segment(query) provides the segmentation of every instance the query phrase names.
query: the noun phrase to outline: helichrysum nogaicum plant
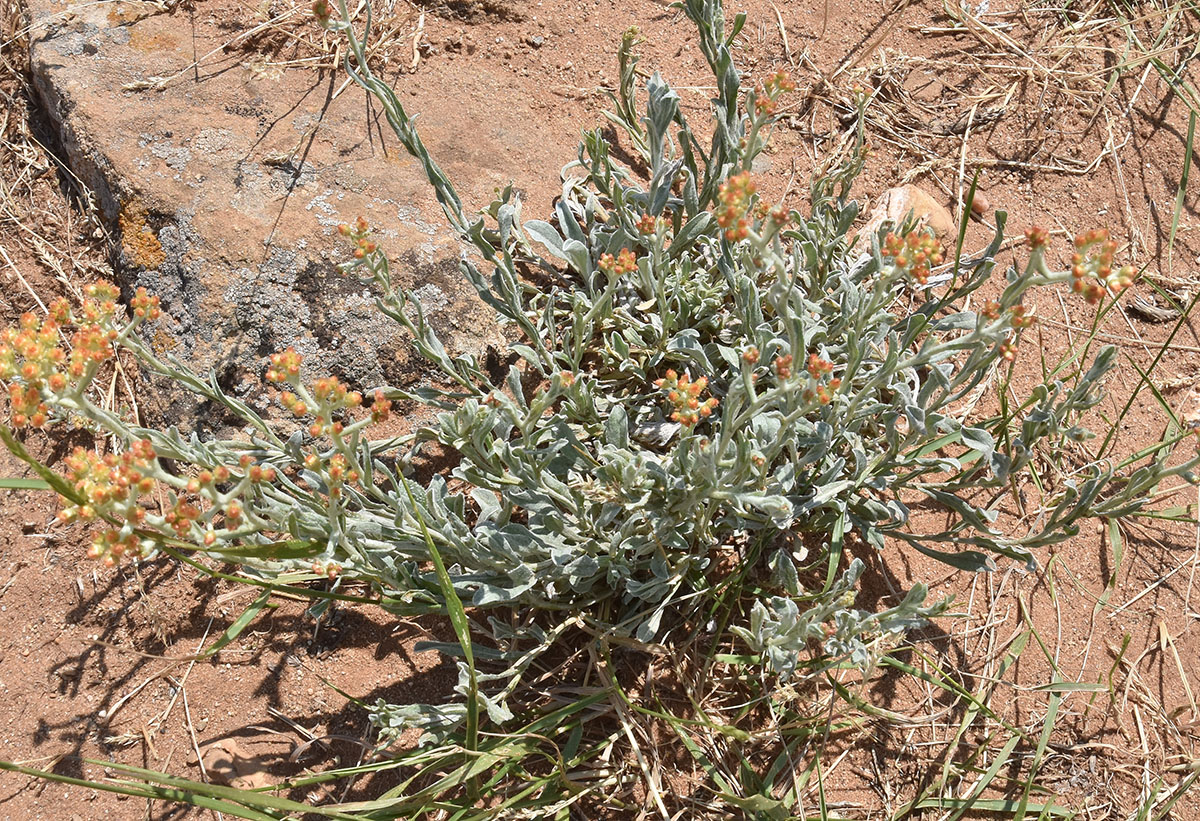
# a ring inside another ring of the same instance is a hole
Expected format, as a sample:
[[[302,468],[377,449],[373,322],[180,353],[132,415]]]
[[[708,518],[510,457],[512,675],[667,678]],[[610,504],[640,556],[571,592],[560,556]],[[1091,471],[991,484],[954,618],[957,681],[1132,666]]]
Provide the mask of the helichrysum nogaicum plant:
[[[978,257],[956,261],[931,234],[905,224],[851,240],[859,206],[848,195],[863,152],[816,177],[807,214],[766,198],[751,169],[771,130],[777,105],[794,87],[787,74],[774,73],[745,94],[729,48],[744,18],[727,30],[718,0],[683,1],[716,79],[712,140],[701,141],[682,114],[677,95],[657,73],[636,89],[635,33],[620,48],[621,80],[610,116],[646,165],[644,178],[618,162],[601,130],[586,131],[551,219],[523,221],[520,198],[505,188],[479,218],[470,217],[390,88],[371,71],[346,5],[321,1],[315,9],[322,24],[345,38],[349,75],[378,99],[401,142],[420,161],[453,229],[473,248],[461,268],[481,297],[520,337],[507,378],[495,384],[475,357],[448,353],[363,221],[340,230],[352,245],[345,273],[375,283],[380,310],[410,331],[417,351],[438,370],[437,386],[353,390],[330,376],[309,381],[298,353],[278,351],[265,366],[282,413],[270,420],[176,363],[157,358],[136,334],[158,304],[139,292],[128,321],[111,291],[98,286],[78,310],[58,304],[44,321],[29,315],[1,340],[0,374],[10,387],[13,429],[80,417],[124,444],[119,456],[76,451],[59,488],[67,500],[63,516],[99,522],[91,554],[109,563],[171,547],[236,562],[267,579],[298,570],[366,584],[383,606],[402,613],[445,612],[449,584],[474,613],[473,639],[491,651],[477,675],[465,665],[460,691],[501,723],[510,717],[506,701],[533,660],[573,623],[646,641],[665,639],[727,581],[711,558],[723,549],[761,594],[739,611],[732,630],[777,674],[787,675],[805,654],[867,666],[907,628],[945,609],[918,584],[893,608],[873,614],[853,608],[862,563],[841,558],[849,534],[878,549],[890,537],[962,569],[991,568],[994,554],[1032,563],[1037,549],[1065,539],[1088,517],[1117,517],[1136,510],[1165,476],[1190,474],[1197,458],[1167,462],[1168,444],[1124,474],[1084,456],[1045,501],[1045,514],[1021,533],[1002,532],[979,488],[1004,488],[1026,472],[1040,447],[1063,448],[1088,437],[1078,418],[1096,403],[1115,351],[1039,385],[1013,413],[971,420],[969,397],[1019,350],[1021,335],[1036,321],[1023,302],[1029,290],[1067,282],[1091,303],[1130,286],[1134,270],[1117,266],[1108,235],[1091,231],[1077,239],[1072,269],[1054,273],[1045,265],[1046,232],[1031,230],[1024,270],[1010,270],[993,300],[974,293],[992,279],[1005,221],[998,213],[996,239]],[[117,347],[244,419],[244,436],[221,441],[135,426],[94,402],[91,383]],[[468,713],[462,699],[447,705],[378,706],[374,718],[388,730],[414,725],[449,733]],[[397,438],[375,438],[372,431],[401,397],[441,409],[436,424]],[[427,441],[452,449],[458,464],[421,487],[403,477],[414,450]],[[919,533],[910,522],[909,504],[928,499],[953,515],[941,530]],[[807,558],[781,545],[783,532],[806,533],[823,547]],[[506,626],[486,613],[499,607],[543,614]],[[814,558],[826,581],[802,588]],[[522,265],[539,270],[545,288],[521,276]]]

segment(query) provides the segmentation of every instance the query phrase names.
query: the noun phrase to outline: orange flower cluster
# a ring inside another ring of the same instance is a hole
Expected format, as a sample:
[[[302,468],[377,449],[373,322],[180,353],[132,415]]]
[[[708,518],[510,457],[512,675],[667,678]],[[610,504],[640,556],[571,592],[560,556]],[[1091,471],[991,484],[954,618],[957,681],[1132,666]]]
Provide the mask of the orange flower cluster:
[[[149,296],[144,287],[139,287],[130,302],[134,315],[140,319],[157,320],[161,315],[160,300],[158,296]]]
[[[768,116],[774,115],[777,109],[777,102],[768,96],[763,86],[760,85],[755,88],[755,100],[754,105],[756,114]]]
[[[1108,293],[1115,296],[1132,285],[1137,273],[1133,266],[1127,265],[1113,270],[1113,257],[1118,246],[1105,229],[1096,229],[1079,235],[1075,238],[1071,272],[1073,277],[1072,290],[1083,295],[1089,304],[1096,304]]]
[[[713,396],[701,402],[700,395],[706,388],[708,381],[705,376],[692,381],[687,373],[680,375],[673,370],[667,370],[666,377],[656,380],[655,386],[667,392],[667,398],[675,409],[670,415],[671,420],[687,426],[693,426],[699,422],[702,417],[709,417],[720,401]]]
[[[9,385],[10,419],[14,428],[21,428],[27,425],[37,428],[43,428],[49,420],[49,408],[41,399],[41,392],[36,388],[31,386],[25,387],[15,383]]]
[[[318,562],[313,562],[310,569],[314,574],[325,576],[331,580],[336,579],[338,575],[342,572],[342,568],[335,563],[322,564]]]
[[[1022,304],[1014,305],[1010,312],[1011,316],[1010,323],[1013,328],[1017,330],[1028,328],[1036,324],[1037,320],[1037,316],[1027,313],[1026,307]]]
[[[189,480],[187,487],[188,491],[192,493],[197,493],[203,488],[208,488],[215,484],[222,484],[228,482],[231,477],[231,472],[226,466],[218,466],[213,470],[201,470],[194,479]]]
[[[309,413],[309,408],[305,402],[290,391],[286,391],[281,394],[280,400],[284,407],[291,411],[295,417],[300,418],[305,416]]]
[[[927,283],[931,266],[939,265],[944,261],[941,243],[934,237],[925,231],[913,230],[903,237],[890,233],[885,237],[883,250],[885,254],[893,259],[893,263],[897,269],[906,272],[918,283],[923,285]]]
[[[353,253],[355,259],[363,259],[368,255],[374,253],[378,248],[377,244],[369,238],[370,228],[365,218],[360,216],[353,227],[344,223],[338,226],[338,231],[342,236],[354,239],[356,244]]]
[[[767,88],[768,92],[774,94],[794,91],[797,88],[795,83],[787,72],[783,70],[778,70],[775,74],[768,78],[767,83]]]
[[[805,391],[804,398],[808,401],[816,400],[823,405],[829,404],[832,400],[833,394],[841,385],[841,378],[833,378],[826,384],[818,384],[814,389]],[[818,382],[824,377],[829,375],[833,369],[833,363],[820,357],[816,353],[810,354],[806,369],[811,379]]]
[[[14,429],[29,425],[40,428],[48,421],[49,408],[42,400],[42,386],[52,384],[61,390],[66,387],[66,378],[58,369],[65,359],[65,353],[59,346],[59,325],[52,317],[41,321],[33,313],[24,313],[20,320],[19,330],[10,328],[0,334],[0,378],[9,381],[10,417]],[[20,376],[20,381],[11,381]]]
[[[164,519],[172,528],[178,538],[186,540],[190,536],[193,523],[199,519],[202,511],[196,506],[181,499],[176,502],[173,508],[164,514]]]
[[[834,378],[826,385],[818,385],[815,390],[815,397],[821,405],[828,405],[832,400],[834,392],[840,387],[841,381],[839,378]]]
[[[313,394],[320,404],[317,414],[319,419],[310,427],[310,434],[315,437],[327,432],[337,435],[343,432],[343,422],[333,420],[333,415],[345,410],[359,407],[362,403],[362,397],[359,392],[350,390],[334,376],[317,379],[313,386]]]
[[[272,354],[270,358],[270,367],[266,373],[267,381],[273,383],[290,383],[295,384],[299,376],[302,357],[290,346],[285,352]]]
[[[311,384],[311,394],[306,397],[300,383],[301,356],[291,347],[285,351],[272,354],[266,376],[267,381],[278,384],[283,383],[297,388],[301,395],[290,391],[280,393],[280,403],[298,419],[311,415],[315,417],[307,432],[314,438],[324,435],[341,436],[346,430],[345,412],[361,407],[365,400],[360,392],[351,390],[335,376],[321,377]],[[380,389],[372,397],[370,416],[372,422],[382,422],[390,417],[392,403]]]
[[[768,218],[776,225],[780,227],[786,226],[790,220],[790,212],[785,206],[781,205],[773,207],[764,201],[760,201],[755,207],[753,212],[756,217],[761,220],[767,220]]]
[[[1049,241],[1049,233],[1047,229],[1037,226],[1033,226],[1025,231],[1025,238],[1031,250],[1039,250],[1045,248]]]
[[[139,496],[150,493],[156,484],[148,474],[156,455],[149,440],[134,441],[129,450],[119,455],[110,453],[102,457],[95,452],[77,447],[66,460],[67,472],[66,479],[83,499],[82,504],[66,506],[56,517],[64,523],[77,519],[90,520],[102,513],[126,523],[122,530],[109,529],[95,538],[87,553],[90,558],[99,559],[110,567],[127,553],[139,550],[140,539],[129,530],[142,524],[146,511],[138,503]]]
[[[371,418],[373,423],[380,423],[386,421],[390,416],[392,405],[391,400],[387,399],[382,390],[376,390],[373,396],[371,407]]]
[[[360,476],[356,470],[351,469],[345,457],[341,453],[336,453],[330,459],[327,470],[329,493],[330,498],[336,499],[341,496],[344,485],[358,483]]]
[[[1037,323],[1037,317],[1029,312],[1023,304],[1019,304],[1012,307],[1009,311],[1009,323],[1014,330],[1020,330],[1032,327]],[[986,300],[980,310],[980,314],[985,318],[993,321],[1001,317],[1001,304],[995,300]]]
[[[112,344],[118,337],[118,332],[112,328],[105,328],[96,322],[80,326],[72,337],[71,344],[72,348],[70,365],[68,371],[71,376],[77,379],[83,376],[89,364],[101,364],[114,356]]]
[[[100,560],[107,567],[115,566],[124,555],[140,553],[140,539],[135,533],[128,533],[124,535],[119,530],[109,529],[96,535],[86,553],[88,558]]]
[[[777,99],[782,93],[794,91],[797,86],[786,71],[781,70],[768,77],[765,82],[761,82],[756,85],[754,103],[756,111],[759,115],[773,116],[777,109]]]
[[[127,451],[119,455],[110,453],[102,457],[90,450],[77,447],[65,461],[68,471],[66,477],[76,492],[86,500],[83,505],[68,507],[58,515],[60,520],[69,521],[75,518],[92,519],[97,511],[122,506],[153,489],[154,481],[145,475],[155,457],[154,449],[148,440],[139,440]],[[142,514],[135,514],[139,522]]]
[[[644,236],[649,236],[654,234],[657,229],[657,219],[649,213],[644,213],[636,224],[637,231]]]
[[[82,322],[93,323],[103,323],[111,319],[117,311],[117,300],[119,293],[116,287],[106,282],[97,282],[84,288],[85,300],[82,307],[81,318]],[[59,301],[52,309],[52,313],[60,312],[65,309],[70,313],[65,301]],[[58,317],[62,322],[62,313]]]
[[[112,325],[117,309],[116,299],[118,295],[117,289],[109,283],[96,283],[85,289],[86,300],[83,304],[80,318],[73,317],[65,301],[58,301],[51,309],[51,315],[60,318],[65,318],[78,326],[71,340],[71,361],[68,371],[71,377],[78,379],[84,375],[89,365],[103,363],[114,356],[112,345],[119,335]],[[140,288],[135,297],[135,321],[158,318],[161,314],[157,299],[146,296],[145,288]]]
[[[756,192],[756,186],[748,171],[729,177],[720,187],[718,196],[720,203],[716,211],[717,223],[724,231],[726,240],[732,242],[744,239],[749,235],[749,222],[746,216]]]
[[[1019,304],[1012,307],[1008,313],[1009,317],[1009,323],[1015,331],[999,347],[1001,357],[1006,361],[1011,362],[1015,360],[1019,339],[1016,332],[1031,327],[1037,323],[1037,317],[1029,312],[1023,304]],[[993,321],[1001,317],[1001,304],[995,300],[987,300],[983,305],[980,311],[982,316]],[[1030,229],[1035,232],[1041,229]]]
[[[637,267],[636,257],[630,249],[623,247],[615,258],[609,253],[602,254],[598,261],[598,267],[604,272],[618,277],[636,271]]]
[[[247,454],[239,458],[239,466],[243,472],[241,476],[236,475],[230,468],[220,465],[212,469],[203,469],[188,482],[187,489],[190,493],[197,493],[202,490],[226,483],[233,479],[248,478],[252,483],[271,482],[276,478],[276,470],[271,467],[265,467],[255,463],[253,458]]]
[[[19,374],[25,380],[32,382],[45,379],[64,361],[65,354],[58,346],[58,324],[52,317],[40,322],[34,313],[24,313],[20,319],[19,329],[7,328],[0,336],[0,378],[10,380]],[[25,360],[18,365],[17,356]]]
[[[820,357],[815,353],[810,355],[807,366],[807,370],[810,376],[814,379],[818,379],[822,376],[831,373],[833,368],[833,363]]]
[[[239,459],[239,465],[246,473],[245,475],[254,483],[265,481],[269,482],[274,481],[276,474],[275,469],[268,467],[265,468],[260,465],[255,463],[254,458],[248,454],[243,454]]]
[[[0,331],[0,379],[9,382],[10,420],[14,427],[43,427],[49,420],[49,409],[43,399],[47,393],[62,394],[73,382],[78,383],[95,366],[112,358],[114,354],[112,344],[120,334],[113,326],[117,305],[117,291],[113,286],[102,283],[88,286],[80,313],[76,317],[66,299],[58,299],[48,308],[48,316],[43,319],[32,313],[23,314],[17,327]],[[136,323],[161,316],[157,298],[147,296],[145,289],[139,289],[132,303]],[[65,327],[75,325],[70,356],[60,343]]]
[[[793,356],[789,354],[782,356],[776,357],[773,366],[779,380],[784,380],[790,378],[791,374],[791,365],[793,361]]]

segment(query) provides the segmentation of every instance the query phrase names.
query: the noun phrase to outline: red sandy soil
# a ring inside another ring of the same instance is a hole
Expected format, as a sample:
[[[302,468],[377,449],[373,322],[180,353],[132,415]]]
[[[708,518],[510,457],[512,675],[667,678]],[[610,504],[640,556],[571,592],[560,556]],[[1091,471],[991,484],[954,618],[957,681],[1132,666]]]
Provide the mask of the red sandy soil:
[[[208,661],[183,661],[222,632],[253,598],[253,591],[208,580],[165,559],[107,570],[83,557],[88,534],[52,523],[56,504],[44,493],[12,492],[0,498],[0,732],[5,758],[71,775],[103,776],[101,767],[82,768],[75,756],[118,761],[200,778],[193,749],[217,739],[234,737],[274,778],[356,761],[371,738],[364,715],[325,682],[367,702],[436,699],[454,682],[451,664],[411,648],[427,629],[377,612],[338,609],[315,624],[300,602],[277,599],[239,639]],[[976,67],[1021,64],[998,38],[961,29],[954,34],[938,0],[903,3],[779,1],[801,93],[774,137],[765,185],[801,204],[813,163],[846,133],[853,84],[875,93],[872,159],[856,191],[868,201],[908,175],[947,206],[980,163],[979,187],[989,207],[1007,210],[1011,235],[1037,222],[1052,229],[1055,262],[1064,261],[1074,231],[1106,225],[1147,273],[1185,293],[1199,252],[1194,195],[1188,192],[1171,258],[1165,249],[1183,163],[1188,110],[1144,64],[1123,75],[1111,90],[1064,76],[1102,69],[1124,46],[1114,28],[1061,63],[1051,52],[1066,37],[1043,14],[988,17],[1042,66],[1020,74]],[[961,617],[933,630],[927,651],[971,675],[992,668],[1006,641],[1029,619],[1068,680],[1114,681],[1115,695],[1074,694],[1065,702],[1047,766],[1060,802],[1089,810],[1084,818],[1125,818],[1148,777],[1200,756],[1198,716],[1183,677],[1200,672],[1200,581],[1194,587],[1195,528],[1143,523],[1127,526],[1124,561],[1114,568],[1111,545],[1098,529],[1080,533],[1035,574],[1005,564],[992,576],[971,577],[893,547],[871,561],[876,570],[861,603],[924,580],[938,593],[957,593]],[[634,23],[670,33],[645,42],[643,64],[677,84],[694,118],[708,105],[703,63],[687,24],[657,2],[527,3],[525,20],[427,13],[424,38],[432,47],[415,72],[397,77],[414,112],[459,122],[464,134],[489,120],[489,97],[471,78],[475,66],[505,67],[559,137],[539,150],[553,160],[546,168],[511,168],[531,218],[547,210],[560,167],[574,157],[578,130],[600,123],[620,33]],[[839,741],[849,752],[827,778],[828,797],[848,816],[881,817],[907,800],[940,747],[928,743],[953,736],[956,718],[920,731],[873,723]],[[0,778],[0,817],[22,819],[180,817],[176,809],[6,774]],[[1138,379],[1173,326],[1113,311],[1102,329],[1127,356],[1100,411],[1115,418]],[[1023,367],[1036,373],[1038,353],[1061,351],[1090,324],[1094,309],[1067,294],[1046,292],[1033,305],[1047,321],[1025,343]],[[995,709],[1036,733],[1046,698],[1025,688],[1049,681],[1051,666],[1032,643],[995,696]],[[56,186],[50,172],[26,213],[59,245],[85,258],[101,252]],[[744,3],[750,21],[740,41],[741,65],[752,78],[789,63],[772,4]],[[1200,338],[1188,322],[1155,371],[1166,400],[1181,413],[1193,411]],[[48,303],[63,287],[12,226],[0,238],[32,291]],[[1164,416],[1145,391],[1121,424],[1121,452],[1131,453],[1162,436]],[[910,680],[883,677],[865,690],[877,705],[903,713],[921,713],[927,695]],[[7,324],[35,304],[10,267],[0,317]],[[462,78],[460,99],[428,99],[420,87],[426,73]],[[84,438],[32,436],[27,443],[52,465]],[[1200,819],[1200,794],[1177,803],[1173,818]],[[978,221],[968,231],[967,248],[982,247],[990,231]],[[1116,573],[1110,607],[1094,616],[1093,603]],[[233,16],[234,4],[198,0],[196,10]],[[1054,170],[1087,166],[1107,145],[1118,146],[1085,174]],[[4,458],[0,476],[30,475],[15,459]],[[1195,504],[1195,490],[1185,488],[1162,505]],[[477,208],[488,193],[463,186]],[[352,795],[371,796],[373,784],[358,782]],[[1122,664],[1113,654],[1128,639]]]

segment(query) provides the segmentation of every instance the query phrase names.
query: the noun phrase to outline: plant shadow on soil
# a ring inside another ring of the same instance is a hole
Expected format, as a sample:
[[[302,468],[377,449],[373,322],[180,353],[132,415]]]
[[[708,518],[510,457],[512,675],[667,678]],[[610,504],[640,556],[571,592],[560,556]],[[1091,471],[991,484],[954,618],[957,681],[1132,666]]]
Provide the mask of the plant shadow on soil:
[[[318,670],[323,662],[350,657],[381,669],[412,671],[383,685],[348,693],[364,704],[424,702],[438,703],[450,699],[457,673],[448,657],[432,665],[415,660],[414,639],[396,631],[397,622],[347,607],[332,607],[316,622],[305,609],[290,601],[257,617],[235,643],[189,669],[190,657],[177,655],[182,648],[209,647],[233,619],[213,615],[229,595],[227,584],[201,576],[189,583],[181,581],[177,564],[167,556],[142,564],[134,584],[143,605],[166,596],[175,606],[169,617],[170,625],[134,644],[163,651],[163,655],[123,649],[118,643],[124,637],[147,633],[128,600],[131,570],[109,575],[103,585],[75,601],[63,617],[68,624],[96,623],[93,615],[115,599],[127,601],[79,651],[53,662],[46,673],[64,699],[75,700],[87,689],[92,697],[77,712],[59,711],[53,721],[40,716],[28,752],[37,755],[44,746],[53,748],[53,773],[73,777],[87,777],[82,759],[96,754],[87,748],[98,740],[102,757],[113,757],[122,744],[114,739],[114,723],[126,724],[133,716],[151,738],[172,732],[148,717],[167,701],[176,711],[169,721],[179,725],[187,707],[174,699],[182,690],[186,700],[185,673],[195,681],[206,666],[213,669],[218,679],[229,679],[239,668],[256,674],[231,684],[241,701],[265,712],[262,722],[241,714],[195,726],[188,711],[189,749],[227,739],[255,742],[267,736],[288,741],[281,752],[278,742],[256,762],[273,781],[281,781],[315,767],[352,765],[371,748],[366,709],[348,700],[333,709],[289,709],[290,696],[282,679],[290,669],[307,668],[317,675],[313,687],[329,687]],[[380,793],[382,783],[399,778],[396,772],[383,772],[359,782],[343,796],[366,798]],[[413,619],[423,637],[452,641],[454,636],[442,619]],[[146,680],[168,682],[170,689],[154,698],[140,687]],[[248,655],[240,647],[252,632],[255,646]],[[141,766],[155,766],[143,749]],[[199,685],[212,694],[211,681]],[[152,710],[137,702],[154,701]],[[181,597],[181,583],[191,588]],[[186,610],[177,608],[186,599]]]

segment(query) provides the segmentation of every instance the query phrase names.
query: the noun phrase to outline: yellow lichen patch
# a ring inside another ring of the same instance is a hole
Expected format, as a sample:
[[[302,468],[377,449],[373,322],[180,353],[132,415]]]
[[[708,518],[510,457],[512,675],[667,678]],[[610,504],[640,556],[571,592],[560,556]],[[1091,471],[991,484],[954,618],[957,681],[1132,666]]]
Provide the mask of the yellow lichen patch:
[[[131,30],[129,46],[144,53],[151,53],[175,50],[179,45],[179,39],[175,36],[166,32],[158,31],[148,31],[141,27],[136,27]]]
[[[135,202],[128,202],[122,208],[119,218],[122,247],[127,257],[137,265],[149,269],[157,269],[165,260],[164,251],[154,231],[146,222],[146,210]]]
[[[178,345],[178,341],[172,336],[160,327],[155,333],[153,338],[155,349],[161,352],[165,352],[174,351]]]
[[[112,5],[107,14],[107,19],[111,26],[125,25],[137,22],[150,14],[150,10],[142,8],[140,4],[117,2]]]

